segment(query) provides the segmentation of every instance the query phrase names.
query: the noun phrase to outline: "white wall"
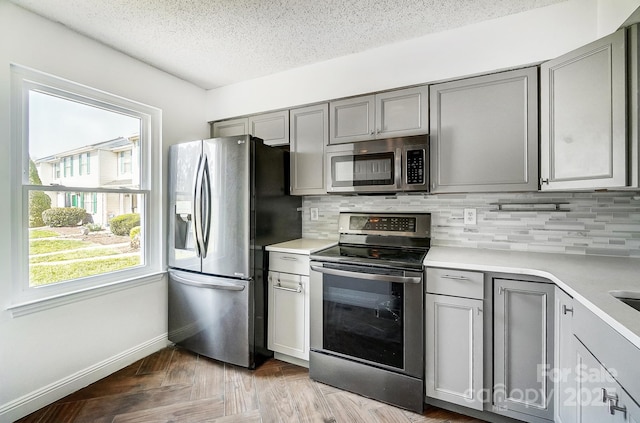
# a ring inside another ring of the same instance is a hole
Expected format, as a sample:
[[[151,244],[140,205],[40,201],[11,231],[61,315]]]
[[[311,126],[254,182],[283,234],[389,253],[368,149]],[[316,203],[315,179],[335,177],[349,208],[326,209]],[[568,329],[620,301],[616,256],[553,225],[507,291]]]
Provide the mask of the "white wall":
[[[558,4],[426,36],[248,81],[212,90],[207,93],[207,117],[209,121],[306,104],[337,98],[411,85],[426,83],[541,62],[557,56],[614,31],[640,4],[640,0],[571,0]]]
[[[165,345],[167,328],[166,281],[151,283],[24,316],[12,318],[6,307],[10,304],[12,264],[11,259],[10,207],[0,207],[0,352],[0,421],[11,421],[61,396],[96,377]],[[22,65],[161,109],[163,116],[162,153],[165,163],[168,146],[179,141],[207,137],[208,131],[204,110],[205,91],[75,33],[60,25],[23,10],[5,0],[0,0],[0,124],[0,196],[5,202],[11,197],[10,174],[10,62]]]

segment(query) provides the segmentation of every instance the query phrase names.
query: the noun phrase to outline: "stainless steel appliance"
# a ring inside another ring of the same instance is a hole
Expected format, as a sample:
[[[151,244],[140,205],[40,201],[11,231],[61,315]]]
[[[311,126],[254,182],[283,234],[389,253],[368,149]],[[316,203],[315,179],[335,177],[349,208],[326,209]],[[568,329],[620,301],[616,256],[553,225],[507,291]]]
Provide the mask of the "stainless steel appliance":
[[[409,191],[429,191],[429,158],[428,135],[387,139],[344,144],[327,145],[325,149],[326,157],[326,184],[328,193],[389,193]]]
[[[424,397],[424,330],[423,313],[424,281],[423,262],[430,244],[430,214],[341,213],[339,217],[339,245],[311,254],[310,309],[311,320],[310,335],[310,377],[315,380],[415,411],[422,412]]]
[[[300,197],[288,196],[288,157],[285,151],[263,145],[262,140],[248,136],[240,136],[196,141],[171,146],[169,154],[169,287],[168,297],[169,339],[177,344],[200,354],[236,365],[253,368],[260,359],[272,355],[266,346],[266,255],[263,250],[266,245],[301,237]]]

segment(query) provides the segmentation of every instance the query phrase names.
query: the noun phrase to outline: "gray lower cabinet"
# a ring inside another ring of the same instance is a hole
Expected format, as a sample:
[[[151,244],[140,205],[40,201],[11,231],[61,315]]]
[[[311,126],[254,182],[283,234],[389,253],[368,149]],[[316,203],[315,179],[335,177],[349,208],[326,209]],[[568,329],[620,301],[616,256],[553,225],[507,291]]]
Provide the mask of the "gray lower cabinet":
[[[627,87],[626,30],[622,30],[547,62],[541,64],[541,190],[588,189],[614,187],[623,187],[627,185],[627,126],[626,91]]]
[[[248,119],[249,134],[262,139],[266,145],[275,146],[289,145],[289,110],[284,110],[251,116]]]
[[[484,276],[482,272],[430,267],[426,269],[425,332],[425,391],[427,397],[452,403],[482,411],[484,407],[483,389],[484,385]]]
[[[326,194],[324,156],[324,148],[328,141],[328,133],[329,123],[328,119],[329,107],[327,103],[319,104],[290,110],[290,157],[291,195],[315,195]]]
[[[213,122],[211,130],[211,136],[214,138],[235,136],[249,134],[248,118],[238,118],[215,122]]]
[[[428,133],[428,85],[414,87],[362,96],[332,101],[330,103],[330,144],[347,143],[378,139],[419,135]]]
[[[555,385],[555,392],[554,417],[556,423],[576,423],[577,419],[576,394],[576,357],[573,339],[573,298],[556,286],[555,293],[555,361],[556,365],[553,371],[553,377]]]
[[[548,283],[493,278],[493,305],[494,319],[493,326],[494,344],[492,412],[528,421],[553,420],[553,384],[549,374],[554,367],[554,295],[555,285]]]
[[[582,375],[576,378],[575,393],[573,400],[576,404],[577,418],[578,423],[640,423],[640,408],[619,384],[606,367],[582,344],[578,338],[574,338],[577,363]]]
[[[430,93],[431,193],[512,191],[538,191],[538,72],[536,67],[528,68],[431,85]]]
[[[483,411],[482,390],[483,388],[483,301],[479,299],[462,298],[443,295],[427,294],[425,303],[426,357],[426,396],[472,408]]]

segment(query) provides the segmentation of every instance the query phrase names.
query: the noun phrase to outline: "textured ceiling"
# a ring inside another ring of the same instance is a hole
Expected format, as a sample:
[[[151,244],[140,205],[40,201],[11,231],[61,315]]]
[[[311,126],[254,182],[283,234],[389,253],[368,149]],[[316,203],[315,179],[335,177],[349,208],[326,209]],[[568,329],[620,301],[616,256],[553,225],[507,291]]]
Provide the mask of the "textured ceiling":
[[[14,3],[149,64],[204,88],[209,89],[377,47],[395,42],[557,3],[565,0],[71,0],[10,0]]]

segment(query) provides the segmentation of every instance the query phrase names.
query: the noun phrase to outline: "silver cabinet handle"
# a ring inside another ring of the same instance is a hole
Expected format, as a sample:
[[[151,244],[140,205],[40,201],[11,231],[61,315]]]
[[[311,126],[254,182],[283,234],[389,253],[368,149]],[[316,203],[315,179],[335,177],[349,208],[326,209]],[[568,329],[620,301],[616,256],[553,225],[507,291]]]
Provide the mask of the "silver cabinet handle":
[[[302,283],[300,283],[298,284],[298,288],[293,288],[283,287],[279,281],[278,283],[273,286],[275,290],[276,289],[277,289],[285,291],[297,293],[301,293],[302,291]]]
[[[282,260],[291,261],[298,261],[298,258],[286,256],[283,256],[279,258]]]
[[[573,310],[574,311],[572,307],[569,307],[565,304],[563,304],[562,307],[563,314],[566,315],[568,313],[569,313],[573,314]]]
[[[612,415],[615,415],[615,412],[618,411],[622,412],[625,420],[626,420],[626,407],[622,405],[622,407],[617,404],[619,399],[617,393],[609,394],[605,388],[601,388],[602,397],[602,401],[606,403],[608,402],[609,413]]]
[[[442,275],[442,278],[457,280],[468,280],[469,278],[464,276],[452,275],[444,274],[446,275]]]

